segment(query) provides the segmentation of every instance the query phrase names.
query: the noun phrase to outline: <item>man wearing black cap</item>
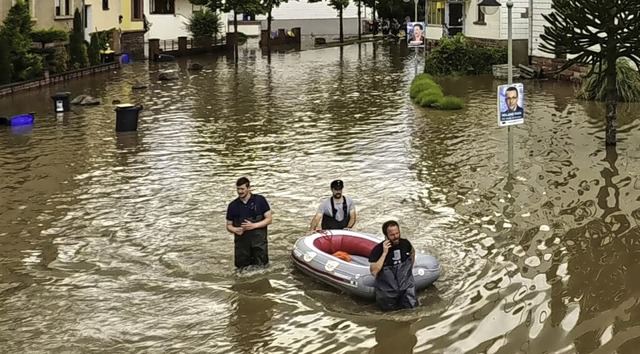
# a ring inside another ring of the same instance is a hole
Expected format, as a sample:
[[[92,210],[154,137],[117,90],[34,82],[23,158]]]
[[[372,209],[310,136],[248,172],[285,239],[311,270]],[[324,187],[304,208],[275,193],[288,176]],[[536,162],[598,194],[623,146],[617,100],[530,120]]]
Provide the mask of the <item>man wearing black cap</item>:
[[[333,180],[330,185],[333,196],[325,200],[320,206],[310,225],[309,233],[314,233],[321,219],[322,219],[321,227],[323,230],[334,229],[351,229],[356,221],[356,212],[355,205],[352,199],[343,195],[342,192],[344,185],[343,180]]]

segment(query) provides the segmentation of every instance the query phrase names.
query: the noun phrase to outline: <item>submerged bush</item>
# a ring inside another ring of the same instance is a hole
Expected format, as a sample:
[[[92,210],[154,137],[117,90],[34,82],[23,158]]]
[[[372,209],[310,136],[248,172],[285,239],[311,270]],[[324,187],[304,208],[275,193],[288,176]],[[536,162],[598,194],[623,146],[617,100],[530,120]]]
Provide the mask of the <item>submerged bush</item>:
[[[422,73],[418,75],[412,80],[412,84],[418,81],[433,81],[434,79],[431,75],[424,73]]]
[[[464,107],[464,103],[462,99],[456,97],[450,96],[445,96],[440,99],[437,103],[438,108],[442,110],[458,110],[463,108]]]
[[[420,74],[413,79],[410,89],[410,97],[416,103],[423,107],[429,107],[443,109],[447,110],[460,109],[464,107],[463,101],[461,99],[453,97],[445,97],[441,88],[433,79],[429,74]]]
[[[427,89],[429,90],[423,91],[419,94],[415,100],[415,102],[419,104],[423,107],[430,107],[437,103],[441,99],[445,96],[444,95],[441,90],[437,89]]]
[[[414,81],[410,89],[410,98],[414,99],[422,92],[427,90],[436,89],[440,90],[440,88],[434,81],[428,80],[423,80],[419,81]]]
[[[628,61],[623,59],[616,63],[618,101],[625,102],[635,102],[640,101],[640,74],[630,65]],[[584,80],[576,93],[576,98],[592,101],[606,101],[606,95],[607,78],[604,71],[607,66],[603,65],[601,71],[596,71],[590,76]]]
[[[443,38],[437,46],[430,53],[425,63],[425,72],[431,74],[440,76],[451,75],[475,75],[490,74],[492,70],[492,66],[498,64],[503,64],[507,62],[507,48],[501,47],[479,47],[472,44],[463,34],[458,34],[452,38]]]

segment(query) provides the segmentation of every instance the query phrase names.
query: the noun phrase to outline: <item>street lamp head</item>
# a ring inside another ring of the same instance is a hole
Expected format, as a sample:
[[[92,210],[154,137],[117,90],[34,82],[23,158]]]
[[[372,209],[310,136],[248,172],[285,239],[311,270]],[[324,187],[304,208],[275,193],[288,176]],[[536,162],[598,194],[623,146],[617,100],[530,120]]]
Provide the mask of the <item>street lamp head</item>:
[[[499,9],[501,5],[497,0],[481,0],[478,4],[482,12],[486,15],[492,15],[496,13]]]

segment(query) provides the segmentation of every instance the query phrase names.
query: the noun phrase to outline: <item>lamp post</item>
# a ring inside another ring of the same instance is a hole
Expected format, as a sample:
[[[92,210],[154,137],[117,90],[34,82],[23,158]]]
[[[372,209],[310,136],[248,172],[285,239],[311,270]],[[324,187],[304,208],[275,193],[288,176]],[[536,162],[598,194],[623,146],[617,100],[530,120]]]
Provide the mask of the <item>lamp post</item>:
[[[414,76],[418,76],[418,47],[414,48],[415,55]],[[418,4],[419,0],[414,0],[414,6],[415,4],[414,13],[414,22],[418,22]],[[407,3],[411,0],[402,0],[406,3]],[[408,33],[407,34],[407,43],[409,42]],[[426,33],[426,27],[425,30],[425,35]],[[426,0],[425,0],[425,4],[426,2]]]
[[[513,84],[513,55],[512,32],[512,15],[513,1],[509,0],[506,3],[508,11],[508,71],[507,84]],[[513,144],[514,146],[513,130],[511,125],[507,126],[508,132],[508,167],[509,175],[512,176],[514,171],[514,153]],[[486,15],[494,15],[502,5],[496,0],[482,0],[479,4],[481,11]]]

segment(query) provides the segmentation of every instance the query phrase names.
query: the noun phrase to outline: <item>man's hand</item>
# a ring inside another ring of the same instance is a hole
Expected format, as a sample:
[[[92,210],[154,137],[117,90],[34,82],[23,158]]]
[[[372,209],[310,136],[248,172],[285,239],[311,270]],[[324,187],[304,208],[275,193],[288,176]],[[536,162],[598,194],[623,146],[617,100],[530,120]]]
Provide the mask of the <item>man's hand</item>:
[[[244,231],[245,230],[241,227],[238,227],[234,228],[234,233],[237,235],[242,235]]]
[[[388,252],[391,246],[391,242],[389,240],[385,240],[383,243],[383,254],[385,257]]]
[[[308,233],[308,235],[310,235],[316,232],[316,230],[309,230]]]
[[[245,219],[245,220],[241,225],[242,229],[245,230],[252,230],[256,228],[255,224],[251,222],[250,221]]]

